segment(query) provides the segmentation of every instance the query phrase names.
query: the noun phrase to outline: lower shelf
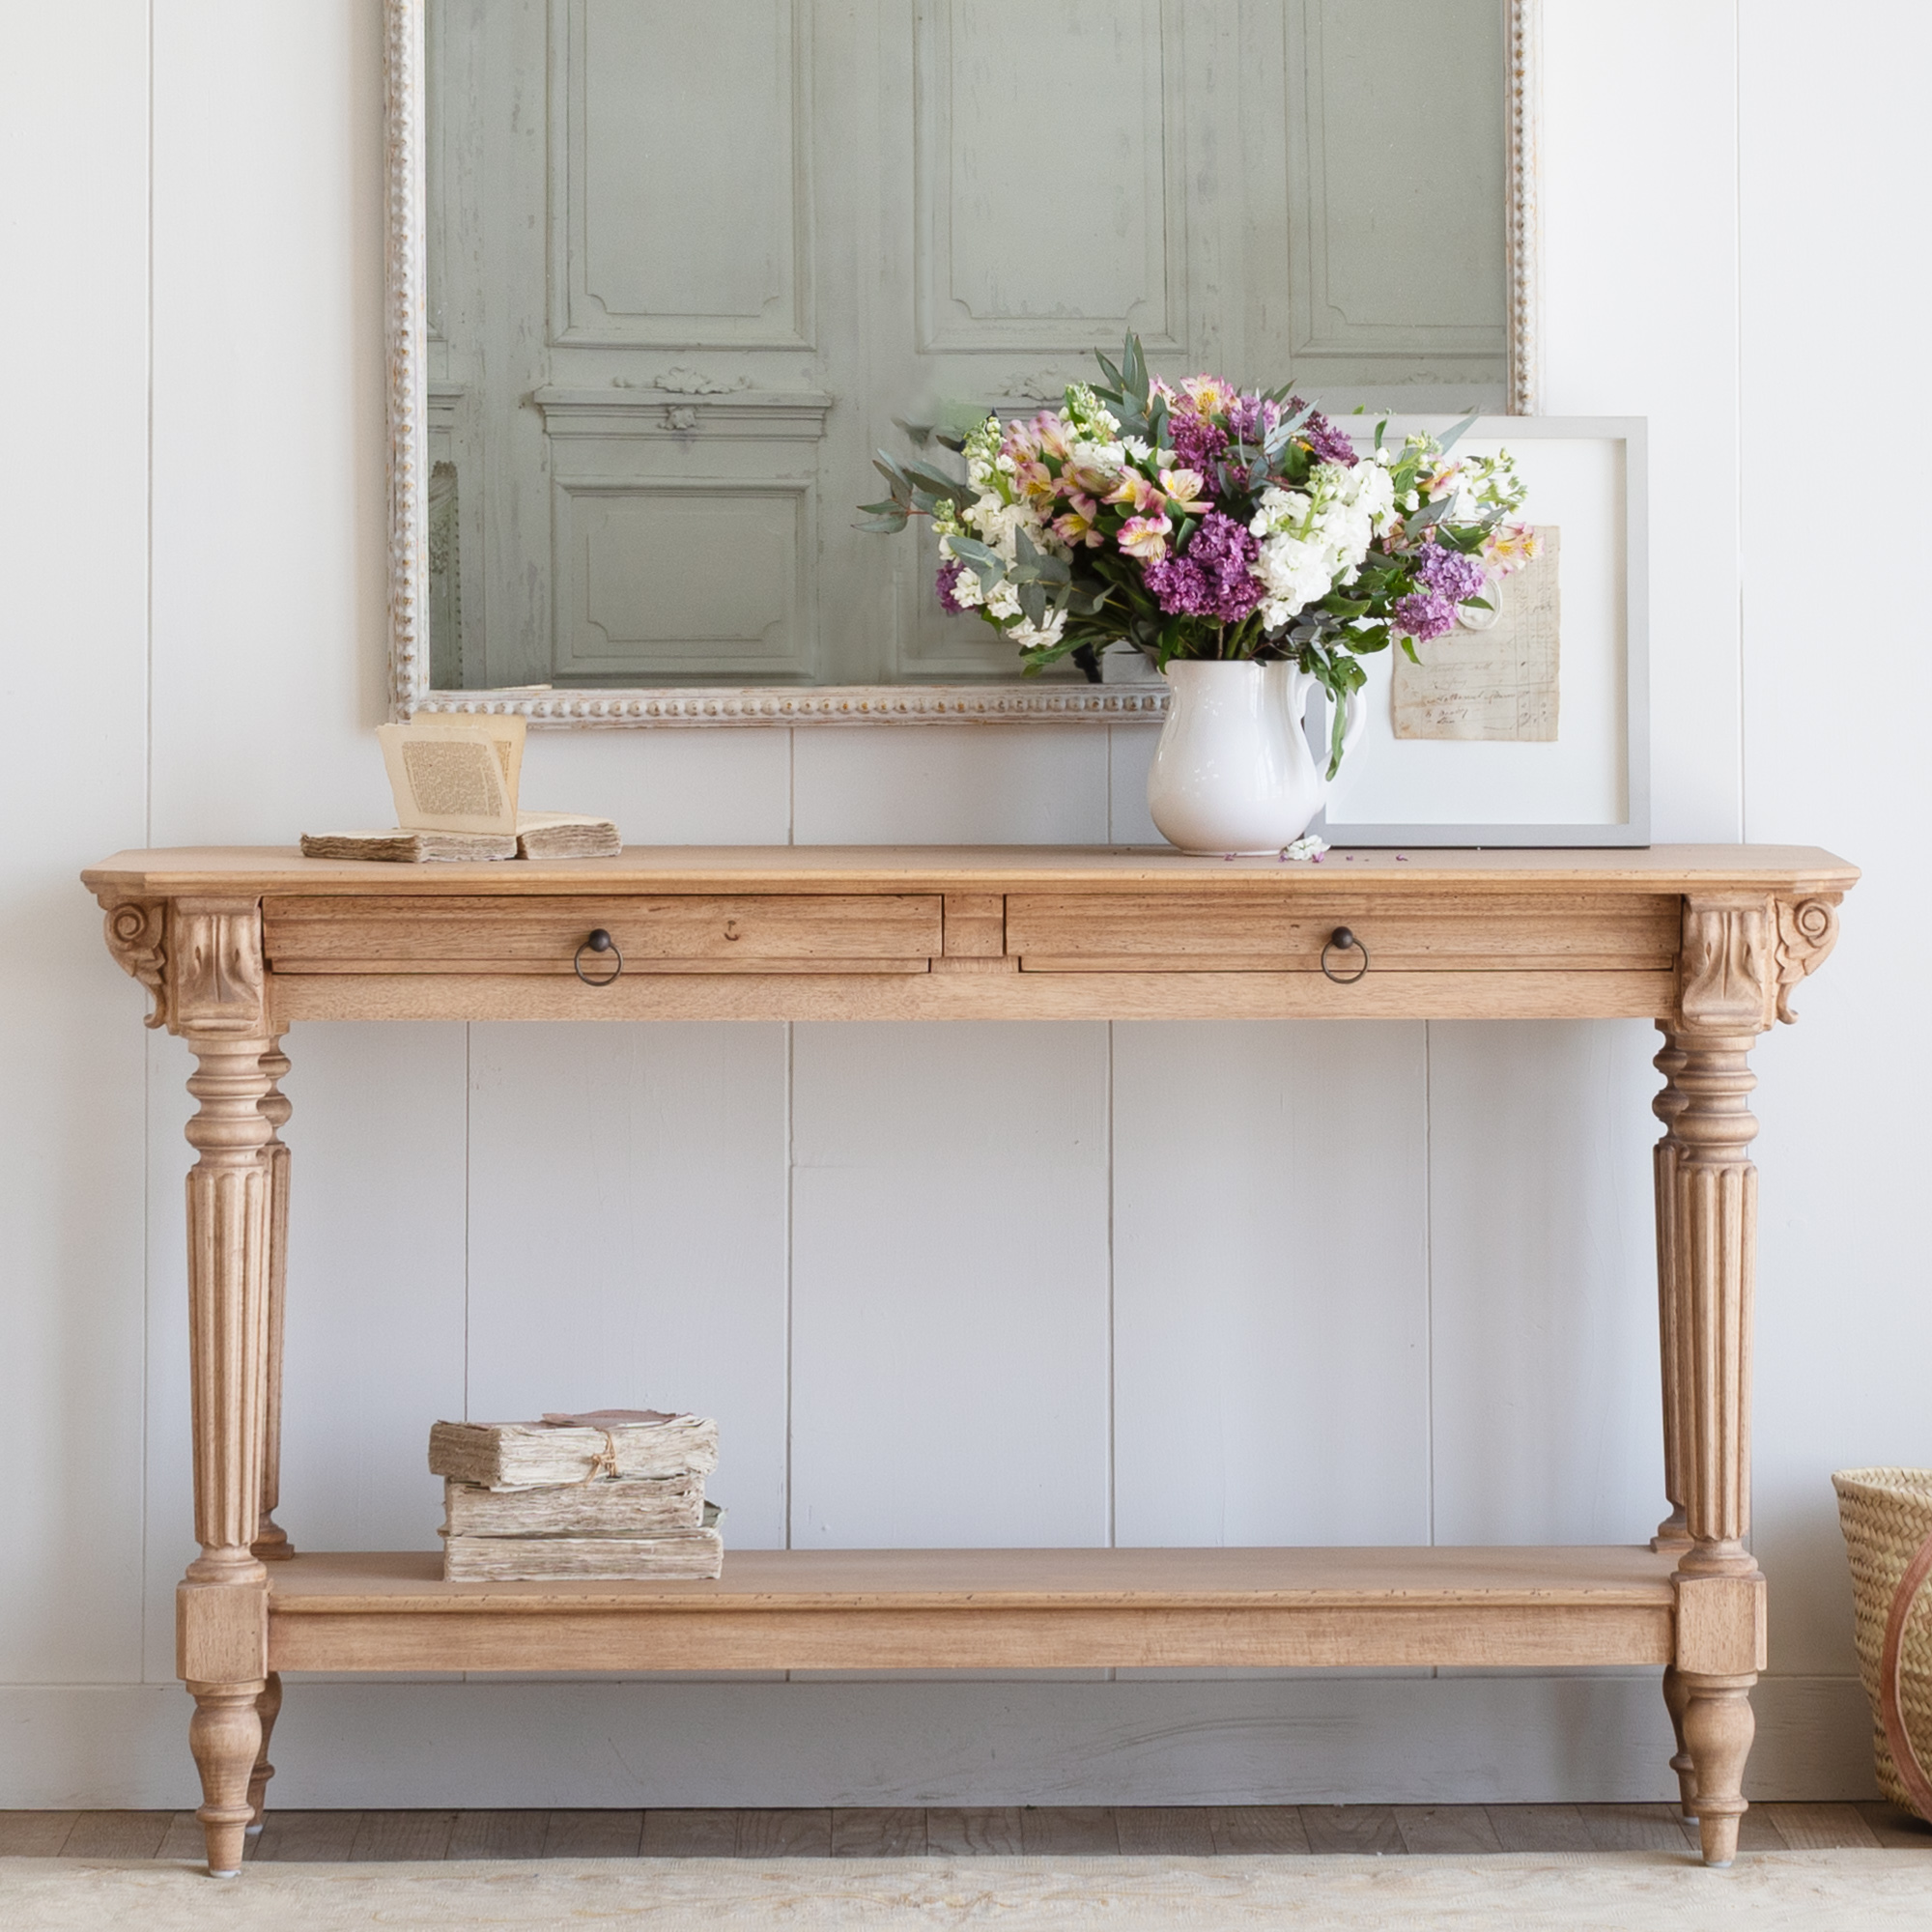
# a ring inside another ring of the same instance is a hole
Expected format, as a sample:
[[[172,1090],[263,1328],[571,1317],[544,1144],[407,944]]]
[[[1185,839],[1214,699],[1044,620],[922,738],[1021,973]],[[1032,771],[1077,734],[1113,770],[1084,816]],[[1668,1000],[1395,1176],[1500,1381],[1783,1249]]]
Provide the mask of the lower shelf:
[[[438,1553],[310,1553],[270,1566],[270,1665],[276,1670],[648,1670],[1659,1664],[1672,1661],[1675,1612],[1671,1556],[1641,1547],[871,1551],[730,1551],[719,1581],[444,1583]]]

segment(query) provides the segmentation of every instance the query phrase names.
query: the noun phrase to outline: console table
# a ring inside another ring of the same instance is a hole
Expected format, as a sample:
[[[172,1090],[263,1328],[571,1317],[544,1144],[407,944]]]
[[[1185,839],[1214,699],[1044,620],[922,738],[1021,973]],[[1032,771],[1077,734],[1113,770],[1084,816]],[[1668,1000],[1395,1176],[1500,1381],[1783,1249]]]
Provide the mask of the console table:
[[[597,861],[407,866],[307,861],[281,849],[123,852],[87,872],[114,956],[153,996],[149,1025],[178,1033],[195,1055],[187,1208],[196,1557],[178,1593],[177,1666],[188,1689],[211,1873],[233,1874],[263,1802],[282,1669],[423,1670],[1659,1664],[1679,1748],[1672,1762],[1710,1863],[1733,1859],[1753,1723],[1747,1694],[1765,1662],[1765,1581],[1746,1545],[1755,1202],[1748,1051],[1832,948],[1855,867],[1813,848],[1687,845],[1635,851],[1332,852],[1319,867],[1121,848],[664,848]],[[1656,1186],[1666,1517],[1648,1548],[731,1552],[718,1582],[443,1583],[434,1554],[297,1554],[275,1521],[289,1153],[282,1038],[298,1021],[391,1019],[773,1020],[1344,1017],[1648,1017],[1663,1031]]]

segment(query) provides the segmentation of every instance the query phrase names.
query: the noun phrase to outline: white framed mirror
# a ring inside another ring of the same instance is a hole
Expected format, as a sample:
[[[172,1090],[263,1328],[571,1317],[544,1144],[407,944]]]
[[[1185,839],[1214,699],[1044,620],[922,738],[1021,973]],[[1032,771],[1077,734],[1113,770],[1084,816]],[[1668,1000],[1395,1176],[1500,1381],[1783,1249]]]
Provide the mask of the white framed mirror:
[[[516,712],[539,727],[1154,719],[1165,707],[1158,680],[1099,681],[1091,664],[1026,680],[998,634],[937,604],[929,532],[861,533],[857,504],[880,494],[872,453],[948,460],[936,438],[973,412],[1032,413],[1134,330],[1158,374],[1212,370],[1253,387],[1292,384],[1326,409],[1536,411],[1536,0],[386,0],[391,714]]]

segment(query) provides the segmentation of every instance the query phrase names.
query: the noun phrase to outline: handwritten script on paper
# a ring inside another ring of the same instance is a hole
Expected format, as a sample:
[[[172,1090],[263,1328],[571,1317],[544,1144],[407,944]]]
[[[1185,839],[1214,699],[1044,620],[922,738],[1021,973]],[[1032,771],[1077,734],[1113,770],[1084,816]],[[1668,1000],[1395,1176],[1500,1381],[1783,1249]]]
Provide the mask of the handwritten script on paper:
[[[1478,629],[1462,622],[1445,637],[1416,645],[1419,666],[1397,649],[1392,679],[1393,728],[1396,739],[1503,742],[1549,742],[1558,737],[1560,632],[1559,528],[1539,526],[1540,555],[1498,583],[1492,577],[1486,594],[1496,607],[1494,614],[1469,612]]]

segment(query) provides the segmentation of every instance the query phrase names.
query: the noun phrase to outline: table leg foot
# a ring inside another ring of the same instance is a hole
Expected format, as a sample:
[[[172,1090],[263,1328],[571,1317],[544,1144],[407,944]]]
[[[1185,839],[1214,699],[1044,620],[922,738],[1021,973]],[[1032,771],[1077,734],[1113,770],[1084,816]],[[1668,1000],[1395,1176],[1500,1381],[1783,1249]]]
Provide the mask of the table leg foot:
[[[250,1837],[259,1834],[264,1823],[266,1787],[275,1773],[268,1755],[271,1733],[282,1703],[282,1684],[278,1673],[270,1671],[256,1704],[261,1729],[260,1743],[249,1779],[248,1797],[253,1816],[245,1831]]]
[[[1748,1692],[1756,1677],[1719,1678],[1687,1674],[1689,1699],[1684,1719],[1684,1737],[1693,1768],[1693,1787],[1704,1863],[1716,1866],[1729,1865],[1735,1857],[1741,1818],[1748,1806],[1741,1791],[1744,1769],[1755,1732]]]
[[[1674,1666],[1665,1666],[1662,1677],[1662,1693],[1671,1720],[1677,1747],[1669,1765],[1679,1778],[1681,1815],[1688,1821],[1697,1817],[1694,1769],[1685,1742],[1685,1717],[1690,1699],[1690,1691],[1682,1673]]]
[[[259,1682],[232,1685],[189,1684],[196,1707],[189,1728],[189,1745],[200,1774],[204,1800],[196,1814],[204,1829],[210,1877],[233,1877],[241,1870],[246,1828],[255,1814],[249,1800],[250,1779],[262,1743],[262,1725],[257,1704],[268,1686]]]

